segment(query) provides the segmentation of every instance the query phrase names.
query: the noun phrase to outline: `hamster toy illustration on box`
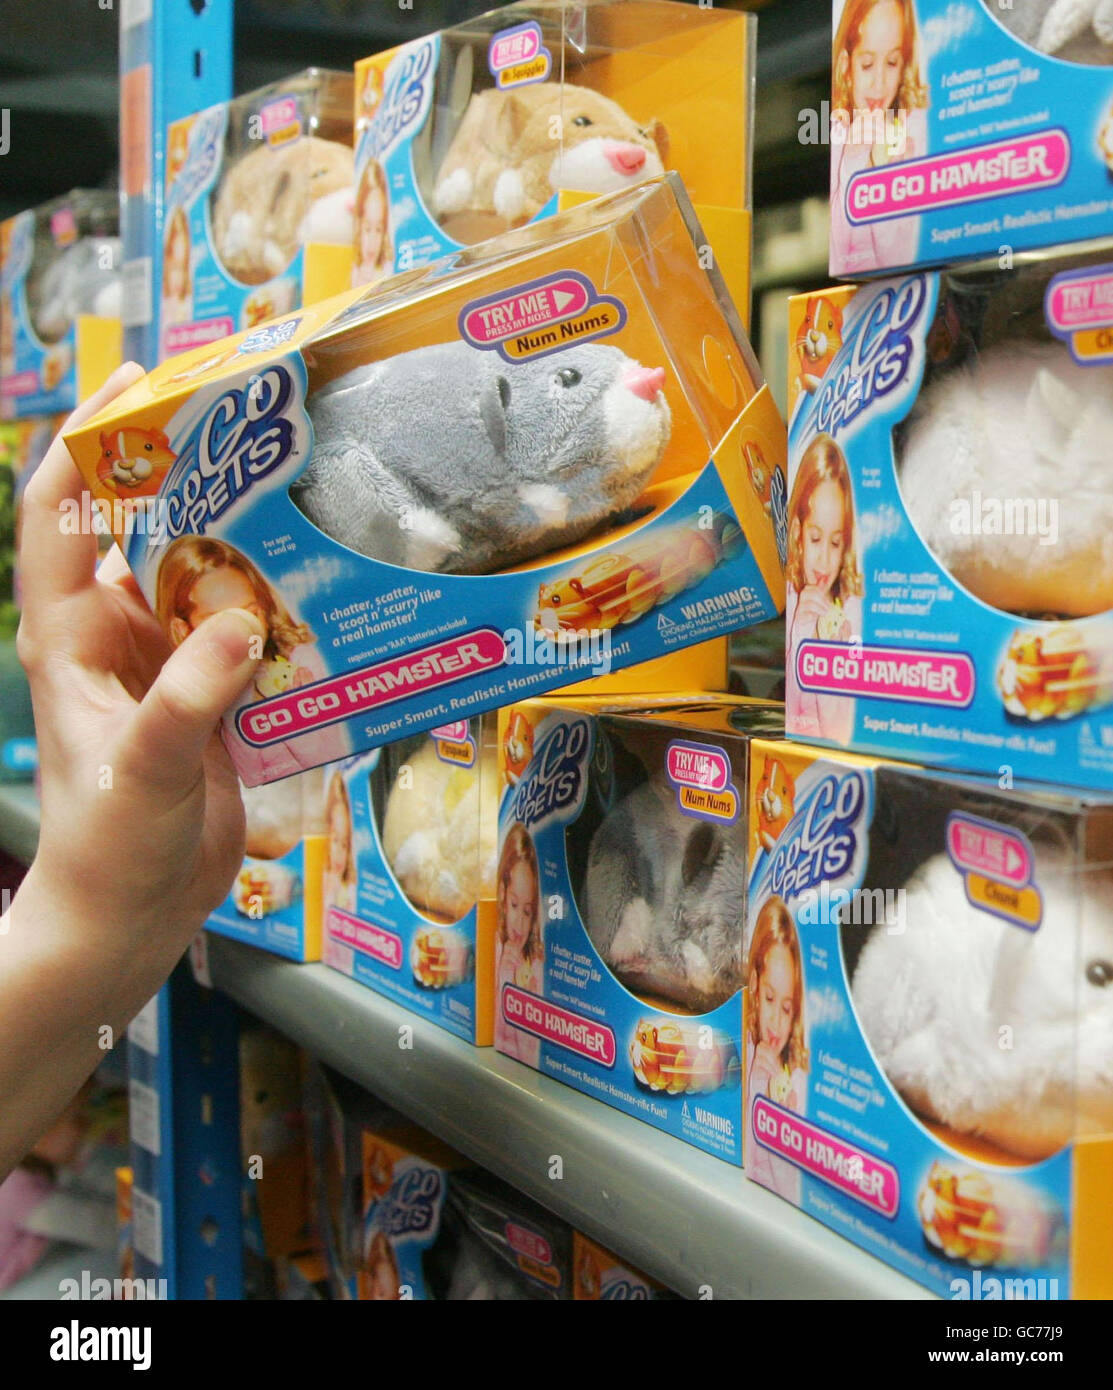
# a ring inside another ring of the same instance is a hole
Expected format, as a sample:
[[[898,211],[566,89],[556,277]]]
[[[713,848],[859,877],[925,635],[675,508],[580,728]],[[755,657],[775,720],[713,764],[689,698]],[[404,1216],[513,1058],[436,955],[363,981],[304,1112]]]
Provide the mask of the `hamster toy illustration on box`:
[[[754,848],[770,850],[794,815],[795,781],[780,758],[765,756],[762,772],[756,786],[754,803],[752,808]]]
[[[507,782],[512,784],[518,781],[533,755],[533,727],[520,712],[516,711],[512,714],[503,742],[503,767]]]
[[[741,909],[745,871],[741,848],[719,827],[684,816],[670,788],[646,782],[627,795],[601,824],[591,843],[586,879],[585,917],[588,934],[596,949],[627,987],[669,999],[694,1012],[705,1012],[720,1005],[738,989],[741,981]]]
[[[992,1175],[963,1165],[935,1160],[917,1195],[917,1207],[926,1241],[950,1260],[963,1260],[975,1266],[1030,1267],[1048,1259],[1054,1239],[1062,1234],[1062,1217],[1027,1186],[1001,1175]]]
[[[596,343],[569,348],[533,361],[511,364],[460,341],[418,349],[349,371],[315,392],[307,402],[316,437],[312,460],[290,494],[309,520],[334,539],[363,554],[412,569],[449,573],[488,573],[568,545],[597,530],[636,501],[663,455],[670,433],[670,411],[663,392],[664,370],[640,366],[617,348]]]
[[[1067,719],[1090,710],[1098,710],[1113,702],[1113,632],[1094,624],[1054,624],[1040,630],[1016,629],[997,671],[997,683],[1004,707],[1010,715],[1034,722],[1049,719]]]
[[[100,435],[102,455],[96,472],[103,488],[121,497],[153,497],[157,495],[168,470],[176,458],[166,434],[159,429],[124,428],[113,432],[102,431]]]
[[[650,1090],[666,1092],[671,1095],[707,1093],[727,1085],[738,1069],[738,1052],[729,1038],[717,1033],[709,1045],[706,1037],[701,1039],[700,1030],[675,1019],[656,1018],[639,1021],[629,1051],[631,1064],[638,1081]]]
[[[498,88],[474,94],[436,176],[433,205],[442,222],[460,214],[492,214],[511,227],[532,219],[561,187],[596,193],[617,191],[663,173],[668,154],[667,134],[658,120],[639,127],[616,102],[594,91],[568,83],[542,82],[506,90]],[[564,140],[554,146],[553,119],[560,120]]]
[[[718,516],[709,530],[683,526],[658,538],[654,546],[636,543],[622,553],[605,555],[587,566],[577,575],[540,584],[534,624],[554,637],[598,629],[609,629],[636,619],[654,607],[707,577],[738,539],[737,526]]]
[[[798,384],[800,389],[813,394],[821,379],[841,347],[842,311],[831,299],[819,295],[809,301],[794,344],[799,364]]]

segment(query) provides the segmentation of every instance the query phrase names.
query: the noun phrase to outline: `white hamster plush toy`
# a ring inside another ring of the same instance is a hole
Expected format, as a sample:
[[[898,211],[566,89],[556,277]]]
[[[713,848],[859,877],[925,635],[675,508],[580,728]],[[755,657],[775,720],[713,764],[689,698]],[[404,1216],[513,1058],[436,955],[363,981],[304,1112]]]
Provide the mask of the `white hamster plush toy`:
[[[1113,429],[1113,368],[1076,366],[1061,344],[1016,343],[987,350],[972,364],[942,375],[921,396],[900,453],[899,484],[909,516],[930,550],[958,582],[987,604],[1014,613],[1079,617],[1113,609],[1113,492],[1108,485]]]
[[[969,904],[961,875],[943,853],[927,861],[907,883],[902,931],[876,926],[863,948],[851,984],[859,1022],[886,1076],[913,1110],[965,1134],[984,1138],[1021,1157],[1036,1160],[1057,1151],[1077,1133],[1113,1131],[1113,873],[1107,866],[1074,876],[1055,855],[1038,858],[1035,880],[1043,896],[1043,923],[1032,932]]]
[[[497,847],[497,757],[495,747],[484,748],[470,769],[439,758],[434,739],[428,739],[413,753],[399,773],[389,795],[382,828],[382,845],[388,861],[406,896],[417,907],[456,921],[470,910],[480,896],[493,896]]]

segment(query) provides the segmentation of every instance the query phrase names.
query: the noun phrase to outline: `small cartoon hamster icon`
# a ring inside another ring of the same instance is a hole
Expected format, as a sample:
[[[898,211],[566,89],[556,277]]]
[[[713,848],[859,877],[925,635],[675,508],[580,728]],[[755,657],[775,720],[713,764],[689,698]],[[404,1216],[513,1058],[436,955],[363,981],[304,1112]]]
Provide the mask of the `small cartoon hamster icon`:
[[[750,442],[743,446],[743,453],[751,485],[767,514],[771,515],[772,505],[772,473],[767,464],[761,449],[756,443]]]
[[[534,738],[532,726],[521,711],[516,710],[512,713],[504,739],[504,746],[506,777],[510,785],[516,784],[524,772],[533,755]]]
[[[770,853],[794,814],[795,781],[779,759],[766,756],[761,777],[755,791],[754,816],[754,853],[763,848]]]
[[[115,431],[102,431],[100,435],[101,455],[97,468],[97,476],[103,487],[121,498],[134,497],[153,497],[157,494],[171,464],[177,460],[165,432],[152,428],[126,427]]]
[[[296,674],[295,667],[286,657],[278,655],[262,667],[254,683],[257,693],[262,697],[268,697],[284,693],[293,688]]]
[[[809,301],[795,341],[795,349],[800,362],[800,375],[797,380],[798,388],[812,394],[817,388],[820,380],[842,346],[842,311],[833,301],[823,296],[817,296]]]

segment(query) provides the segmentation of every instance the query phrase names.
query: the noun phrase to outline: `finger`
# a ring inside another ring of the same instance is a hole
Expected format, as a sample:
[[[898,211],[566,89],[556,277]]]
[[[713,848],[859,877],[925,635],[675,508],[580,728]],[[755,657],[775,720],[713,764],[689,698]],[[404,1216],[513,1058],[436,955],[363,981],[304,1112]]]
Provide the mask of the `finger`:
[[[20,567],[24,582],[25,608],[34,612],[40,605],[67,596],[91,582],[96,563],[97,545],[95,536],[78,525],[80,496],[85,487],[61,435],[84,422],[142,376],[142,368],[130,361],[117,369],[100,389],[69,416],[29,481],[22,497]]]
[[[189,786],[198,775],[203,754],[221,717],[243,691],[253,675],[260,659],[251,652],[261,652],[265,631],[255,616],[241,609],[228,609],[207,619],[170,656],[138,708],[122,755],[132,772],[157,784]]]

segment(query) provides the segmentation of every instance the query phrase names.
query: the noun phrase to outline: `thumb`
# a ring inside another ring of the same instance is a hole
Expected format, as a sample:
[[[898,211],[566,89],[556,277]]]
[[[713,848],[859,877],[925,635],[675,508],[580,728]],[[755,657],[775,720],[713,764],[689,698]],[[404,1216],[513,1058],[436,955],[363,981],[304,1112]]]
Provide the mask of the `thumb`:
[[[193,779],[221,716],[242,692],[257,668],[266,634],[258,618],[244,610],[231,608],[210,616],[174,650],[140,704],[129,736],[131,763],[148,780],[180,782]]]

